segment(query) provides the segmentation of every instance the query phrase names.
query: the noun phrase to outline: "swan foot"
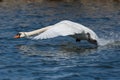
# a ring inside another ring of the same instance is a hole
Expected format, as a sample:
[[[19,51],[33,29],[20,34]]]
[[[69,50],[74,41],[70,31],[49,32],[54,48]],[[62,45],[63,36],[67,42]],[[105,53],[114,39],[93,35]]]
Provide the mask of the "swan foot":
[[[97,47],[98,45],[98,44],[97,40],[91,38],[91,37],[90,33],[87,33],[88,37],[88,42],[89,42],[96,45]]]
[[[78,38],[76,38],[76,42],[80,42],[81,40]]]
[[[98,44],[97,40],[91,39],[87,41],[93,44],[98,45]]]

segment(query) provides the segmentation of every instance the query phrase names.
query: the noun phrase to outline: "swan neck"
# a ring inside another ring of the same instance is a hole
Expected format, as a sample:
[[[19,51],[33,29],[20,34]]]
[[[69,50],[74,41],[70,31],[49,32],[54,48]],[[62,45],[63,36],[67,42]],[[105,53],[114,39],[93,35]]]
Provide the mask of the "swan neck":
[[[39,34],[45,31],[51,27],[46,27],[44,28],[38,29],[33,31],[27,32],[26,33],[27,36],[31,36]]]

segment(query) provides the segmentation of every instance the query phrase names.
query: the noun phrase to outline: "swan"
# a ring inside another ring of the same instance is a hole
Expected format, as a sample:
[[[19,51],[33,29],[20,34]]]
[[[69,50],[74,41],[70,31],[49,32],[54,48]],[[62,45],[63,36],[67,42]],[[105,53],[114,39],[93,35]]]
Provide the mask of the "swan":
[[[60,36],[69,36],[75,38],[76,42],[80,42],[82,40],[86,40],[91,43],[97,45],[98,45],[98,37],[95,32],[88,28],[78,23],[67,20],[62,20],[64,21],[61,21],[53,25],[49,26],[43,28],[28,32],[20,32],[13,37],[15,38],[19,38],[28,37],[35,36],[31,38],[36,40],[40,39],[45,39],[52,38]]]

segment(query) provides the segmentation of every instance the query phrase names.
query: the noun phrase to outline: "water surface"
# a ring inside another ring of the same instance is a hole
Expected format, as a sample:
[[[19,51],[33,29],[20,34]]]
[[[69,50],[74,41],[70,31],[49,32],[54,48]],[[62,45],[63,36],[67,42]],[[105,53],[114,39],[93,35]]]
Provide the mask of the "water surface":
[[[120,80],[120,36],[119,38],[120,32],[120,4],[118,0],[105,0],[104,2],[99,0],[87,1],[89,0],[82,0],[78,2],[77,1],[68,3],[67,2],[47,1],[41,3],[35,2],[22,2],[22,4],[12,5],[9,3],[1,2],[0,5],[0,80]],[[69,20],[77,22],[82,24],[94,30],[102,40],[103,45],[98,47],[99,48],[88,47],[89,43],[80,42],[82,43],[76,43],[75,40],[69,37],[58,37],[53,39],[43,40],[33,40],[22,38],[24,39],[13,39],[13,37],[17,32],[22,31],[29,31],[41,28],[50,25],[54,24],[62,20]]]

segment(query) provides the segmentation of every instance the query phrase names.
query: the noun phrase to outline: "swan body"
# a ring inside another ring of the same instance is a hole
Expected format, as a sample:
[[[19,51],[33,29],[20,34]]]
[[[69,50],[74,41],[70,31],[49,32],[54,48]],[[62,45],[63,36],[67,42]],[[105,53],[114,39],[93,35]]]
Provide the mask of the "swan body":
[[[67,20],[64,20],[60,22],[50,26],[47,26],[47,27],[32,31],[28,32],[19,32],[15,37],[15,38],[28,37],[35,36],[31,38],[38,40],[39,39],[45,39],[52,38],[60,36],[68,36],[72,37],[76,39],[76,41],[85,40],[89,41],[90,43],[97,44],[98,37],[97,36],[95,33],[95,32],[88,28],[80,24]]]

